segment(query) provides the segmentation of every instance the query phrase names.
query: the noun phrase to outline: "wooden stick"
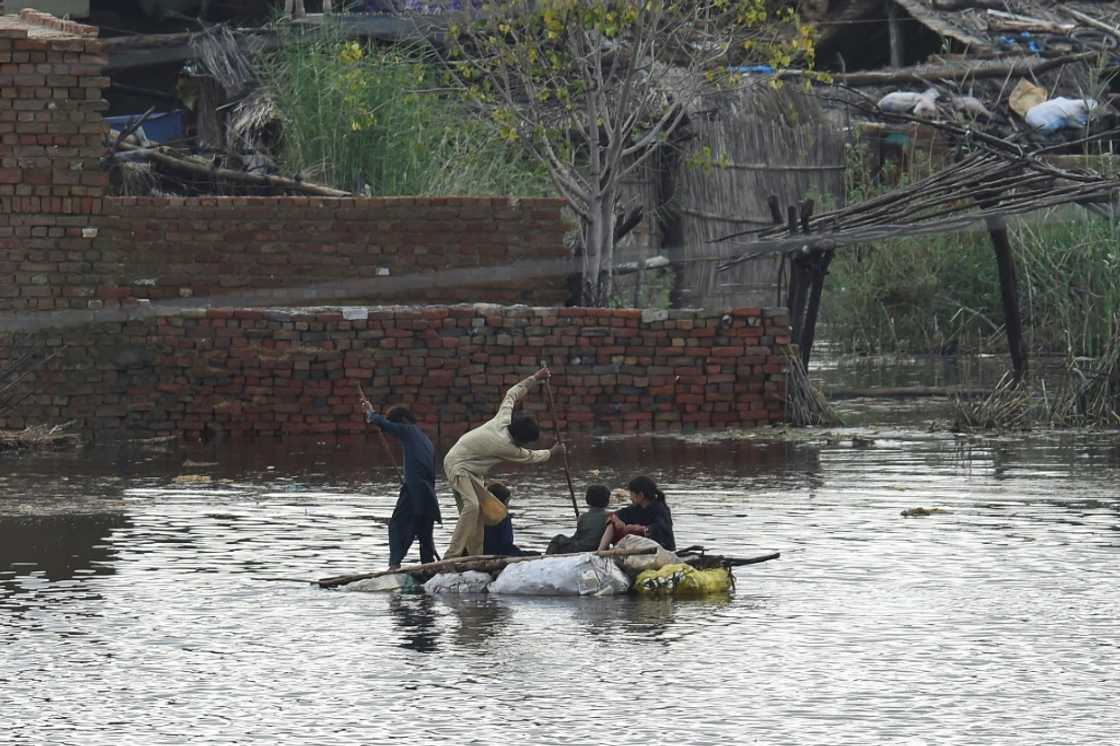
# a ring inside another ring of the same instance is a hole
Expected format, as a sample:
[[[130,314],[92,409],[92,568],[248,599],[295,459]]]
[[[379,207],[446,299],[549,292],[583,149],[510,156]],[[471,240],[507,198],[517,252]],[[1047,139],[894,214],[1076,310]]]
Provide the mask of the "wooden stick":
[[[1116,38],[1120,38],[1120,29],[1105,23],[1089,15],[1071,8],[1067,8],[1059,4],[1057,10],[1065,13]]]
[[[576,519],[578,521],[580,514],[568,463],[567,452],[562,439],[553,396],[549,380],[547,377],[544,381],[546,396],[550,410],[550,414],[552,418],[557,441],[561,446],[564,473],[565,474]],[[542,367],[548,367],[543,364]]]
[[[764,562],[780,558],[780,552],[774,552],[769,554],[748,558],[718,557],[726,564],[730,566],[742,566]],[[709,557],[717,557],[719,555],[709,555]]]
[[[250,173],[214,167],[193,157],[182,157],[172,154],[162,147],[145,148],[124,141],[115,146],[122,151],[142,151],[144,156],[170,169],[189,174],[209,182],[216,180],[224,180],[234,183],[248,186],[267,187],[315,196],[334,197],[349,197],[351,193],[325,186],[272,175]]]
[[[435,562],[405,566],[395,569],[352,575],[344,575],[325,578],[316,581],[321,588],[333,588],[361,580],[400,574],[434,575],[443,572],[461,572],[469,570],[494,571],[515,563],[542,559],[542,557],[570,557],[585,553],[539,555],[502,557],[491,555],[452,558]],[[634,549],[613,549],[589,553],[601,557],[612,558],[656,553],[658,547],[643,547]]]
[[[1076,29],[1076,24],[1063,24],[1029,16],[1015,14],[988,8],[987,13],[989,30],[1023,31],[1059,34],[1067,34]]]
[[[379,430],[379,435],[383,446],[393,465],[401,484],[404,485],[405,481],[401,468],[397,463],[390,444],[387,439],[383,431]]]
[[[1010,61],[987,61],[966,65],[925,65],[891,70],[836,73],[831,75],[833,82],[850,86],[875,86],[908,84],[925,85],[932,81],[955,81],[1035,75],[1066,64],[1090,60],[1100,55],[1097,51],[1090,51],[1052,58],[1031,57],[1015,58]],[[777,73],[778,78],[803,77],[806,73],[800,70],[788,70]]]
[[[379,428],[378,432],[383,446],[388,456],[390,461],[393,465],[401,484],[405,485],[405,480],[400,467],[397,463],[395,456],[389,443],[383,431]],[[369,402],[360,383],[357,386],[361,397],[364,402]]]

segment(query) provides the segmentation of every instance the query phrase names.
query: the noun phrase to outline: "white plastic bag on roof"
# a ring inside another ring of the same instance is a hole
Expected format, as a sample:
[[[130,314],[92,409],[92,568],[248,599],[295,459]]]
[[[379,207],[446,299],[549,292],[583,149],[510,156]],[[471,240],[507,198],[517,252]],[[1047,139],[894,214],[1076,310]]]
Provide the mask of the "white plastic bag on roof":
[[[443,573],[435,575],[424,584],[423,589],[428,595],[435,595],[443,593],[480,593],[485,592],[492,579],[488,573],[473,570],[460,573]]]
[[[1089,113],[1098,106],[1097,100],[1089,99],[1073,99],[1058,97],[1036,105],[1029,109],[1026,115],[1025,120],[1028,125],[1044,133],[1052,133],[1063,128],[1084,128],[1088,122]]]
[[[887,94],[879,100],[878,106],[881,111],[892,113],[924,113],[932,109],[936,114],[934,103],[938,97],[938,91],[932,87],[921,93],[902,91],[898,91]],[[920,112],[915,112],[916,108]]]
[[[489,592],[496,594],[601,596],[627,592],[631,586],[627,576],[609,559],[586,553],[578,555],[550,557],[508,565],[489,587]]]

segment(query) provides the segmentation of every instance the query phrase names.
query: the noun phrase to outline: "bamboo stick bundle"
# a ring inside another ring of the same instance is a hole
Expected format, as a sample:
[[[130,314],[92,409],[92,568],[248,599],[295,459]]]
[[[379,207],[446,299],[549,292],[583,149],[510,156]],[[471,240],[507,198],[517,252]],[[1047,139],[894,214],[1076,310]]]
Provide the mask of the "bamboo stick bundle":
[[[786,400],[787,418],[794,426],[828,426],[842,424],[824,395],[812,383],[804,366],[800,355],[795,353],[790,345],[784,345],[779,349],[786,365]]]

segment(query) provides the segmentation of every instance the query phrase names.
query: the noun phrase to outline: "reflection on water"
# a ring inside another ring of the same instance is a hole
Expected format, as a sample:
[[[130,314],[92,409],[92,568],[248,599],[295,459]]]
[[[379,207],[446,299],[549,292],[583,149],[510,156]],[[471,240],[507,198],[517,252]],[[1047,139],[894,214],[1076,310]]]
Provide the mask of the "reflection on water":
[[[493,742],[650,744],[775,743],[1108,743],[1120,727],[1113,700],[1120,683],[1115,569],[1120,558],[1120,460],[1116,436],[1046,435],[969,439],[880,426],[870,447],[853,448],[850,430],[809,436],[797,444],[717,435],[575,441],[571,465],[579,493],[591,481],[616,486],[643,472],[654,477],[670,496],[679,540],[743,556],[779,548],[782,560],[739,570],[736,592],[712,599],[451,597],[322,591],[305,583],[263,580],[308,578],[380,568],[387,558],[385,526],[397,493],[393,469],[374,440],[317,440],[179,450],[135,444],[119,450],[0,461],[0,702],[11,743],[56,744]],[[561,472],[547,468],[508,470],[519,545],[541,548],[554,533],[572,530],[570,498]],[[902,518],[900,511],[918,506],[944,510],[925,518]],[[446,547],[454,523],[436,528],[436,543]],[[442,485],[447,516],[455,513]]]
[[[0,600],[5,611],[21,616],[31,608],[23,604],[17,596],[33,597],[43,605],[60,605],[89,604],[100,599],[89,581],[92,577],[112,574],[115,552],[109,540],[112,531],[128,525],[127,517],[118,513],[101,514],[35,515],[0,516]],[[51,613],[64,614],[71,612],[55,609]]]
[[[394,594],[388,596],[388,609],[393,622],[397,629],[401,647],[419,652],[435,652],[438,648],[440,631],[437,625],[437,617],[435,606],[438,602],[435,598],[424,594]]]

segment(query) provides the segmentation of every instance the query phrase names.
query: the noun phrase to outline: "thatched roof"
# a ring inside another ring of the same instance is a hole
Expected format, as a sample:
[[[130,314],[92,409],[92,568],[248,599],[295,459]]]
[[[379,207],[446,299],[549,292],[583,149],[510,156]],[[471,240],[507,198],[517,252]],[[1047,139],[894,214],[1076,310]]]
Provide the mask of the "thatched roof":
[[[895,0],[911,17],[939,35],[952,39],[977,52],[985,50],[1004,53],[1017,51],[1005,44],[1001,44],[1000,39],[1014,33],[1013,26],[1005,16],[1009,14],[1035,20],[1054,25],[1053,35],[1061,37],[1061,27],[1070,27],[1070,34],[1091,29],[1065,11],[1071,10],[1078,11],[1114,26],[1120,15],[1120,2],[1083,1],[1053,2],[1038,0],[1008,0],[963,2],[959,0]],[[1045,34],[1050,33],[1044,30],[1034,34]],[[1101,43],[1095,37],[1091,43]]]
[[[1073,0],[1066,2],[1039,0],[892,0],[898,9],[906,31],[912,34],[915,26],[933,39],[947,39],[954,43],[955,50],[976,57],[1003,56],[1021,54],[1063,54],[1090,49],[1114,49],[1118,41],[1069,12],[1082,13],[1115,28],[1120,28],[1120,2],[1105,0]],[[886,41],[887,12],[881,0],[816,0],[801,7],[807,19],[818,27],[818,47],[825,50],[844,45],[845,38],[854,45],[884,45]],[[1031,38],[1020,37],[1021,30],[1031,31]]]

